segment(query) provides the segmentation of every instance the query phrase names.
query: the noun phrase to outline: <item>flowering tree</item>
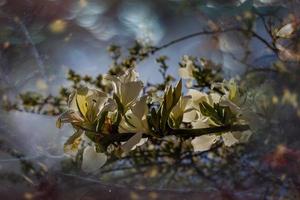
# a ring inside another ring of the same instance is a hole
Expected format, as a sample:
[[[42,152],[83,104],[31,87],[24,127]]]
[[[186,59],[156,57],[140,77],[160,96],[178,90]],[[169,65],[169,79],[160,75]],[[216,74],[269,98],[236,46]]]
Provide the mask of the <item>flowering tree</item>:
[[[131,67],[123,75],[119,76],[105,75],[103,79],[112,84],[113,89],[112,94],[102,92],[96,89],[90,89],[86,87],[80,88],[72,92],[69,98],[68,103],[69,109],[58,118],[57,127],[61,127],[62,123],[71,123],[74,128],[75,132],[70,138],[65,145],[66,152],[76,156],[80,148],[84,148],[83,152],[82,165],[83,169],[88,172],[95,171],[105,163],[107,159],[106,154],[108,149],[114,149],[113,153],[127,152],[146,142],[148,138],[160,138],[172,135],[181,138],[195,138],[191,141],[194,151],[207,151],[216,143],[221,139],[226,146],[231,146],[237,143],[246,142],[249,138],[251,134],[250,128],[246,121],[247,115],[242,112],[240,106],[235,103],[241,101],[236,83],[232,80],[229,82],[220,83],[219,93],[211,91],[209,94],[192,89],[188,90],[188,95],[182,96],[182,81],[179,81],[174,88],[170,86],[166,88],[162,96],[154,96],[153,91],[151,96],[139,96],[143,88],[143,83],[138,80],[138,75]],[[179,69],[184,78],[193,78],[193,73],[199,72],[193,66],[193,61],[186,59],[187,66]]]
[[[137,181],[134,177],[142,173],[147,180],[158,180],[158,186],[172,184],[172,180],[184,180],[180,184],[190,181],[196,186],[213,185],[225,190],[220,180],[229,179],[232,186],[247,179],[262,181],[268,188],[261,193],[271,193],[270,190],[278,192],[281,186],[287,191],[296,191],[299,180],[295,174],[298,168],[299,153],[284,145],[275,146],[282,142],[288,144],[292,139],[283,134],[273,134],[287,126],[289,133],[296,139],[295,130],[292,125],[292,120],[283,119],[289,115],[297,116],[299,111],[297,94],[299,73],[297,64],[299,60],[297,51],[292,46],[297,42],[297,20],[291,16],[288,21],[283,22],[272,15],[253,8],[253,12],[245,12],[231,26],[225,27],[212,23],[207,29],[172,41],[162,46],[151,46],[137,41],[124,56],[121,47],[112,44],[108,49],[113,61],[107,73],[93,77],[82,75],[70,70],[67,78],[73,84],[68,88],[63,87],[58,96],[43,96],[34,92],[20,93],[21,102],[15,103],[6,100],[3,105],[9,110],[16,110],[58,116],[57,123],[58,129],[67,123],[71,125],[74,131],[64,145],[65,152],[70,159],[63,162],[63,170],[86,174],[101,174],[104,180],[108,177],[123,183],[130,179],[131,183]],[[142,61],[179,42],[202,35],[218,38],[227,33],[232,33],[243,39],[242,48],[245,52],[242,57],[229,52],[233,59],[246,67],[239,77],[229,78],[224,74],[223,67],[212,60],[184,55],[181,59],[177,70],[180,79],[175,82],[175,78],[168,74],[168,57],[159,55],[156,60],[159,66],[159,72],[164,80],[160,83],[144,83],[139,79],[138,68]],[[254,40],[266,48],[275,59],[264,67],[256,65],[250,58],[253,53],[250,42]],[[254,28],[255,23],[260,23],[264,28],[264,37]],[[271,153],[264,147],[269,143],[275,149]],[[288,178],[280,178],[268,173],[273,170],[278,174]],[[189,180],[196,175],[202,180]],[[263,154],[262,165],[255,161],[260,159]],[[293,166],[293,170],[287,170],[287,165]],[[127,172],[118,174],[117,171]],[[140,178],[138,183],[143,182]]]

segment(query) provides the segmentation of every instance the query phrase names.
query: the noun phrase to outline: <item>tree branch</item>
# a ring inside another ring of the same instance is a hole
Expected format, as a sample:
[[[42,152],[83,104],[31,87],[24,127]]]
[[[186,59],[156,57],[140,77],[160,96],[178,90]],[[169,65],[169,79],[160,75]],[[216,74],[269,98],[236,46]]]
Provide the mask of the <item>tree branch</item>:
[[[212,127],[197,129],[170,129],[168,130],[166,135],[162,136],[162,137],[175,135],[174,136],[186,138],[194,137],[211,134],[215,133],[219,133],[233,131],[243,131],[250,130],[250,129],[249,125],[225,125],[227,126]],[[101,139],[104,140],[111,142],[109,143],[118,142],[123,142],[128,140],[136,133],[120,133],[122,134],[117,133],[113,133],[113,134],[106,135]],[[152,137],[148,134],[143,134],[143,138]]]

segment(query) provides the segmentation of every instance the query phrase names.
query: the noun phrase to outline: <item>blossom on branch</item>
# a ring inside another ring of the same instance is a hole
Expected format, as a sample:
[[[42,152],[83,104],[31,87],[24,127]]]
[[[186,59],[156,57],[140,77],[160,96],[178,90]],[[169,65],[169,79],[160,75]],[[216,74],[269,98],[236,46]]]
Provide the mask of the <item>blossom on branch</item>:
[[[82,170],[88,173],[94,172],[104,165],[107,160],[107,149],[111,144],[119,151],[118,155],[123,152],[127,153],[132,150],[148,141],[149,137],[157,137],[159,138],[172,135],[179,137],[193,137],[191,143],[195,151],[208,151],[216,142],[223,141],[226,147],[239,143],[247,142],[251,135],[251,131],[247,131],[247,126],[245,120],[238,118],[241,116],[240,99],[239,92],[236,83],[232,81],[221,83],[221,94],[214,91],[205,92],[194,89],[189,89],[186,96],[182,94],[182,83],[181,79],[175,87],[167,86],[159,102],[151,102],[151,97],[145,96],[139,96],[143,88],[143,83],[138,78],[138,74],[132,67],[123,74],[119,76],[105,75],[104,78],[112,84],[113,89],[112,93],[107,93],[94,89],[90,89],[86,87],[82,87],[76,90],[70,95],[68,103],[68,110],[63,113],[57,120],[57,126],[60,127],[64,123],[69,123],[75,128],[75,133],[69,138],[65,144],[65,152],[70,155],[76,161],[76,154],[82,153]],[[192,63],[187,60],[188,68],[180,70],[181,75],[186,78],[194,76]],[[239,125],[246,125],[239,129],[230,129],[231,125],[236,127]]]

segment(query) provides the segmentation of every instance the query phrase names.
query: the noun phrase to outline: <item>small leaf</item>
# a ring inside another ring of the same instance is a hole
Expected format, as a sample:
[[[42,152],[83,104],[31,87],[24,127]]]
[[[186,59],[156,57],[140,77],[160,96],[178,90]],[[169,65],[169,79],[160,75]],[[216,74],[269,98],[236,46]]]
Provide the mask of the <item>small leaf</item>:
[[[181,96],[182,86],[182,79],[180,79],[180,80],[177,84],[174,90],[173,97],[173,105],[175,106],[179,100]]]
[[[167,111],[172,109],[173,101],[173,90],[171,86],[169,86],[166,91],[164,97],[164,104]]]

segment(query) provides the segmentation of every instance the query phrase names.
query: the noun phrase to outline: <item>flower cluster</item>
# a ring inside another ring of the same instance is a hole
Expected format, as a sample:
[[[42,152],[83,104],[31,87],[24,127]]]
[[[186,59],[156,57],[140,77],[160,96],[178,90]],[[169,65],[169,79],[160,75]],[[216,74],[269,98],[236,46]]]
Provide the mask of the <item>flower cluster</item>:
[[[222,93],[210,92],[205,92],[194,89],[188,89],[187,94],[182,95],[182,83],[181,79],[174,88],[171,86],[167,87],[160,98],[153,98],[149,96],[141,94],[144,89],[143,82],[138,79],[138,73],[132,68],[126,71],[123,75],[119,76],[106,75],[102,77],[112,86],[113,90],[110,94],[98,90],[85,87],[80,88],[72,92],[69,98],[68,105],[68,110],[61,114],[57,121],[57,127],[61,127],[65,123],[70,123],[76,132],[66,141],[64,149],[66,153],[74,159],[78,159],[78,155],[81,155],[82,170],[86,172],[95,172],[106,163],[108,150],[111,145],[122,153],[126,153],[147,142],[148,138],[158,137],[159,138],[172,135],[179,137],[192,138],[191,143],[193,147],[194,151],[208,151],[214,144],[223,142],[226,146],[231,146],[238,143],[246,142],[249,138],[251,133],[243,116],[242,110],[240,107],[240,95],[237,85],[233,80],[221,83],[221,87]],[[236,129],[230,129],[239,125],[248,128]],[[183,71],[189,69],[180,69],[180,75]],[[190,78],[184,74],[183,79]],[[190,69],[190,64],[186,66]]]

